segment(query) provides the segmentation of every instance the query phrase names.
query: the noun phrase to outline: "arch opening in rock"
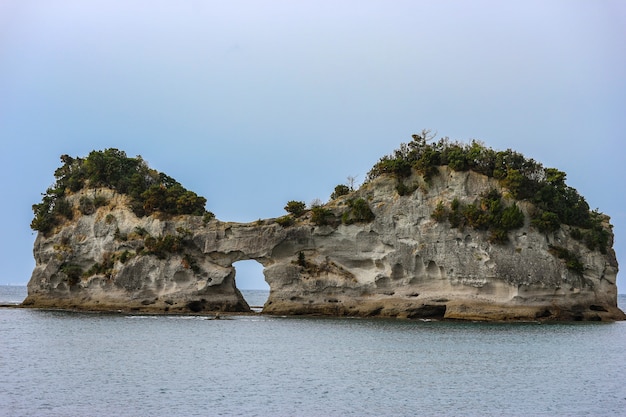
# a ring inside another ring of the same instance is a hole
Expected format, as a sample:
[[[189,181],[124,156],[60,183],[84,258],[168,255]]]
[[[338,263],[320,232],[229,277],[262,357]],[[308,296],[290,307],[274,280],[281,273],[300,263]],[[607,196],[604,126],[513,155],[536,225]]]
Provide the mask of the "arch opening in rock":
[[[262,264],[255,260],[244,260],[233,263],[235,270],[235,285],[242,295],[252,310],[258,312],[262,311],[263,307],[269,296],[269,292],[270,288],[264,277]]]

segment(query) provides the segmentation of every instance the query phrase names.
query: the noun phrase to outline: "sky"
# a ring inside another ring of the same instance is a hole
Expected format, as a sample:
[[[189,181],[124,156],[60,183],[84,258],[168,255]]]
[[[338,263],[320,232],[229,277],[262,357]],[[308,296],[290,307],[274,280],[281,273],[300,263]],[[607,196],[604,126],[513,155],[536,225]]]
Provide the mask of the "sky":
[[[0,205],[0,284],[26,284],[34,267],[31,207],[53,182],[60,155],[85,156],[91,151],[117,147],[131,156],[141,155],[152,168],[162,171],[207,199],[207,208],[223,221],[247,221],[282,216],[287,200],[326,201],[335,187],[353,176],[360,184],[373,164],[424,128],[458,141],[478,139],[496,150],[512,149],[567,174],[567,184],[577,189],[590,205],[611,216],[615,237],[615,249],[625,271],[618,275],[619,293],[626,293],[626,94],[626,2],[618,0],[429,1],[349,0],[250,1],[68,0],[0,0],[0,177],[3,194]],[[244,277],[249,264],[237,271],[239,288],[263,288],[262,279]]]

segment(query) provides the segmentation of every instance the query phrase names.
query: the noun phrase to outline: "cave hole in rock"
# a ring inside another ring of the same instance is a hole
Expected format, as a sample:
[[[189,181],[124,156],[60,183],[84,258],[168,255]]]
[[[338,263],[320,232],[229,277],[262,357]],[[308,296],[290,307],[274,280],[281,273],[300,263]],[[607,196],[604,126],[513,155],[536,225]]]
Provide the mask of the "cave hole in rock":
[[[260,312],[269,296],[269,286],[265,280],[263,272],[263,267],[258,261],[252,260],[244,260],[233,263],[236,272],[235,277],[235,282],[236,286],[240,291],[248,304],[253,311]]]

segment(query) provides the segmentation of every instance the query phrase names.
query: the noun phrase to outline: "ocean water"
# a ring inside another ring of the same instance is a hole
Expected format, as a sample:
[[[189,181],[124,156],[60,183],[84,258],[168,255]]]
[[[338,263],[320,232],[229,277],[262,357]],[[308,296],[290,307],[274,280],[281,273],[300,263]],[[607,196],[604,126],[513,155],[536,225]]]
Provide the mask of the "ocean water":
[[[626,323],[500,324],[364,319],[283,318],[256,315],[227,317],[221,321],[191,316],[152,316],[63,312],[0,308],[0,416],[626,416]],[[20,302],[25,294],[25,288],[0,286],[0,304]],[[262,302],[267,293],[257,293]],[[243,291],[251,306],[251,295]],[[622,309],[626,299],[620,295]]]

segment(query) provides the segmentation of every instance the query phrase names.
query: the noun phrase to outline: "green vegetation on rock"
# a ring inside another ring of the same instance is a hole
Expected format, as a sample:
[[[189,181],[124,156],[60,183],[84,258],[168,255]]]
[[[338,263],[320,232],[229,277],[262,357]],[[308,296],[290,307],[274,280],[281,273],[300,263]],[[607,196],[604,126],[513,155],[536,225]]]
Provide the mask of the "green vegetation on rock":
[[[129,196],[134,213],[139,216],[145,216],[158,212],[171,215],[186,214],[201,216],[205,214],[206,199],[186,189],[174,179],[149,167],[141,157],[130,158],[122,151],[111,148],[103,151],[93,151],[85,158],[74,158],[67,155],[61,155],[62,166],[56,170],[54,174],[56,181],[44,194],[41,203],[33,205],[34,217],[31,223],[31,228],[46,234],[65,219],[71,220],[73,216],[72,208],[65,196],[83,189],[105,187]],[[86,215],[93,213],[98,207],[107,203],[100,198],[91,199],[84,196],[79,203],[79,210]]]
[[[306,205],[304,202],[300,201],[295,201],[293,200],[288,202],[286,206],[284,208],[288,213],[292,214],[297,217],[302,215],[306,210]]]
[[[294,224],[294,219],[293,217],[289,215],[285,215],[276,219],[276,223],[283,227],[288,227]]]
[[[332,211],[322,206],[314,206],[311,210],[312,215],[311,216],[311,221],[315,224],[319,226],[327,225],[335,221],[335,219]]]
[[[67,280],[70,286],[76,285],[80,280],[83,273],[82,268],[78,265],[65,263],[58,269],[67,276]]]
[[[549,249],[552,254],[565,262],[567,268],[581,275],[584,270],[584,265],[576,254],[563,247],[552,245],[551,244]]]
[[[454,199],[450,204],[449,208],[445,207],[444,202],[439,202],[431,216],[436,220],[440,222],[448,220],[452,228],[461,228],[467,225],[476,230],[485,230],[490,232],[489,237],[489,241],[493,243],[504,243],[508,242],[508,231],[522,227],[524,224],[525,217],[523,213],[515,203],[508,206],[505,205],[501,195],[497,190],[493,189],[484,194],[479,202],[472,204],[462,204],[458,199]]]
[[[348,194],[352,191],[349,186],[342,184],[338,184],[335,188],[333,192],[330,197],[331,200],[337,199],[338,197],[343,196]]]
[[[346,224],[359,223],[365,223],[373,221],[375,217],[368,204],[362,197],[357,199],[351,199],[347,201],[348,207],[349,209],[343,213],[342,218],[342,223]]]
[[[178,253],[182,251],[183,241],[182,236],[166,235],[156,237],[148,236],[144,239],[145,247],[145,254],[153,255],[160,259],[166,259],[170,253]]]
[[[487,147],[477,140],[467,144],[443,138],[438,141],[433,141],[429,131],[414,135],[411,142],[402,144],[393,154],[382,157],[368,173],[368,182],[382,175],[394,175],[398,182],[397,191],[401,196],[412,192],[404,184],[404,179],[410,176],[414,171],[422,175],[427,183],[438,174],[438,166],[446,166],[455,171],[473,171],[497,179],[515,200],[531,202],[534,208],[530,213],[532,226],[545,233],[556,231],[564,224],[577,228],[576,232],[590,249],[597,249],[604,253],[608,244],[608,233],[602,226],[602,215],[590,211],[589,206],[585,200],[576,190],[565,183],[566,174],[554,168],[544,168],[541,164],[510,149],[503,151],[497,151]],[[491,229],[493,241],[500,241],[503,236],[502,231],[508,230],[521,222],[519,208],[499,208],[499,199],[491,201],[495,206],[489,206],[479,210],[474,206],[452,208],[447,217],[453,227],[460,227],[463,221],[478,229]],[[441,222],[444,216],[443,206],[436,209],[434,217]]]

